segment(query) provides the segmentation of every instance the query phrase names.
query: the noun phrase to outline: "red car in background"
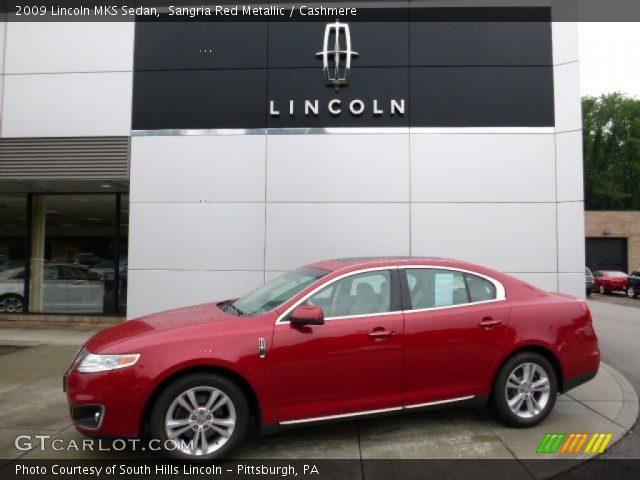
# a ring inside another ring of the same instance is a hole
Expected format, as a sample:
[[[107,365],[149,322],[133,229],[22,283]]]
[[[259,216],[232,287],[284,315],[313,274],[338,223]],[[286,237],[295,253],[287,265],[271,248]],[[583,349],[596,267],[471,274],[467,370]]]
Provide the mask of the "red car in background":
[[[622,271],[603,270],[593,272],[594,282],[594,287],[600,294],[604,295],[616,291],[626,292],[628,281],[628,275]]]
[[[172,440],[177,449],[167,452],[176,458],[221,458],[241,443],[252,420],[265,432],[295,425],[436,407],[491,403],[501,420],[515,428],[537,425],[552,411],[558,392],[564,392],[593,378],[599,369],[600,353],[587,302],[574,297],[545,292],[520,280],[491,269],[455,260],[399,257],[395,258],[354,258],[318,262],[280,276],[239,299],[189,307],[139,318],[99,332],[83,346],[64,378],[73,424],[84,434],[137,438],[148,424],[151,435],[163,445]]]

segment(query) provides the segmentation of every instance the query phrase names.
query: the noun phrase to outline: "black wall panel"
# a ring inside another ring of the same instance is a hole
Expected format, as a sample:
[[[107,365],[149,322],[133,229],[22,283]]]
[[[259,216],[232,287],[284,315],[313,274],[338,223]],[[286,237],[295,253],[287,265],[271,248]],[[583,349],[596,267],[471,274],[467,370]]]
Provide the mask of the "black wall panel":
[[[412,22],[410,26],[411,64],[415,66],[483,66],[552,65],[551,23],[540,22]]]
[[[136,130],[157,129],[197,129],[220,128],[264,128],[266,123],[266,110],[267,72],[264,68],[254,70],[197,70],[175,71],[150,71],[136,72],[134,80],[132,129]]]
[[[380,22],[350,22],[352,49],[360,54],[353,60],[349,85],[336,89],[324,83],[321,60],[315,54],[322,50],[325,22],[276,22],[142,22],[136,24],[132,126],[136,130],[161,129],[412,126],[417,127],[554,126],[554,103],[550,13],[548,8],[506,9],[428,8],[411,11],[412,21]],[[348,112],[348,102],[360,98],[367,107],[363,114],[355,116]],[[405,115],[390,116],[389,109],[390,99],[405,101]],[[329,114],[326,104],[333,98],[341,99],[343,112],[338,116]],[[304,114],[304,100],[319,101],[320,111],[317,116]],[[281,115],[272,117],[267,109],[273,100]],[[374,98],[385,114],[372,115]],[[296,104],[294,116],[288,114],[290,99]]]
[[[553,76],[553,67],[413,67],[411,71],[411,126],[458,127],[479,127],[486,126],[505,127],[512,126],[533,127],[554,125]]]

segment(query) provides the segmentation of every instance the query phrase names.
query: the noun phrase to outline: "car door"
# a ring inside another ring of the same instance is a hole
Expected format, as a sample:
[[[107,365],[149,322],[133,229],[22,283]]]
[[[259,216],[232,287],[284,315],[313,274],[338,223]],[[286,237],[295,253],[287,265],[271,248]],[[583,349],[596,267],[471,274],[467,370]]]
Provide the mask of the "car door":
[[[408,406],[459,398],[481,393],[484,385],[497,360],[507,329],[509,309],[504,299],[504,290],[500,284],[485,277],[456,270],[440,268],[408,268],[400,270],[403,284],[403,293],[405,324],[404,347],[403,402]]]
[[[290,324],[285,316],[275,325],[272,352],[272,376],[277,416],[281,421],[294,421],[377,410],[401,408],[401,383],[403,318],[400,308],[399,282],[396,269],[379,269],[353,274],[329,281],[301,302],[322,307],[325,317],[325,324],[301,327]]]

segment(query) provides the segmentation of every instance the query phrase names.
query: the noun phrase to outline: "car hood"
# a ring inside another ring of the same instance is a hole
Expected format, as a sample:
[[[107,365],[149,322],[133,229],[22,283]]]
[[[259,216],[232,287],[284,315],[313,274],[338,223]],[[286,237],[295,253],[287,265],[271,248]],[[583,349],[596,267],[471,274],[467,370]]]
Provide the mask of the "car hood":
[[[176,335],[188,330],[213,322],[222,322],[235,320],[239,317],[223,312],[215,302],[177,309],[153,314],[127,321],[121,324],[106,329],[93,336],[84,346],[92,353],[133,353],[124,351],[118,352],[118,346],[129,347],[135,344],[142,346],[155,335],[171,331],[176,331]]]

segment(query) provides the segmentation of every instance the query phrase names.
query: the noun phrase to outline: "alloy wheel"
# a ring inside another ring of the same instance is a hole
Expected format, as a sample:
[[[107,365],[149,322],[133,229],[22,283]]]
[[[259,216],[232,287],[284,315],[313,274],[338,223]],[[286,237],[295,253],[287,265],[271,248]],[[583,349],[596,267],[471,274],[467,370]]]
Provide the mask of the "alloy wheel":
[[[505,392],[507,404],[513,413],[519,417],[527,419],[532,418],[538,415],[544,410],[548,403],[550,398],[550,383],[549,376],[543,367],[535,363],[526,362],[519,365],[513,369],[508,378],[506,383]]]
[[[627,293],[628,297],[633,298],[635,298],[636,294],[636,291],[634,287],[630,286],[629,288],[628,286]]]
[[[168,438],[175,441],[175,445],[178,450],[187,455],[198,456],[208,455],[218,450],[225,445],[235,430],[236,424],[236,408],[227,394],[217,388],[206,386],[200,386],[188,389],[178,395],[171,404],[167,412],[165,420],[165,430]]]
[[[13,296],[9,296],[0,300],[0,312],[5,313],[20,313],[24,311],[24,305],[22,300],[18,297]]]
[[[606,293],[606,291],[603,285],[600,285],[599,289],[599,293],[602,295],[605,295]]]

